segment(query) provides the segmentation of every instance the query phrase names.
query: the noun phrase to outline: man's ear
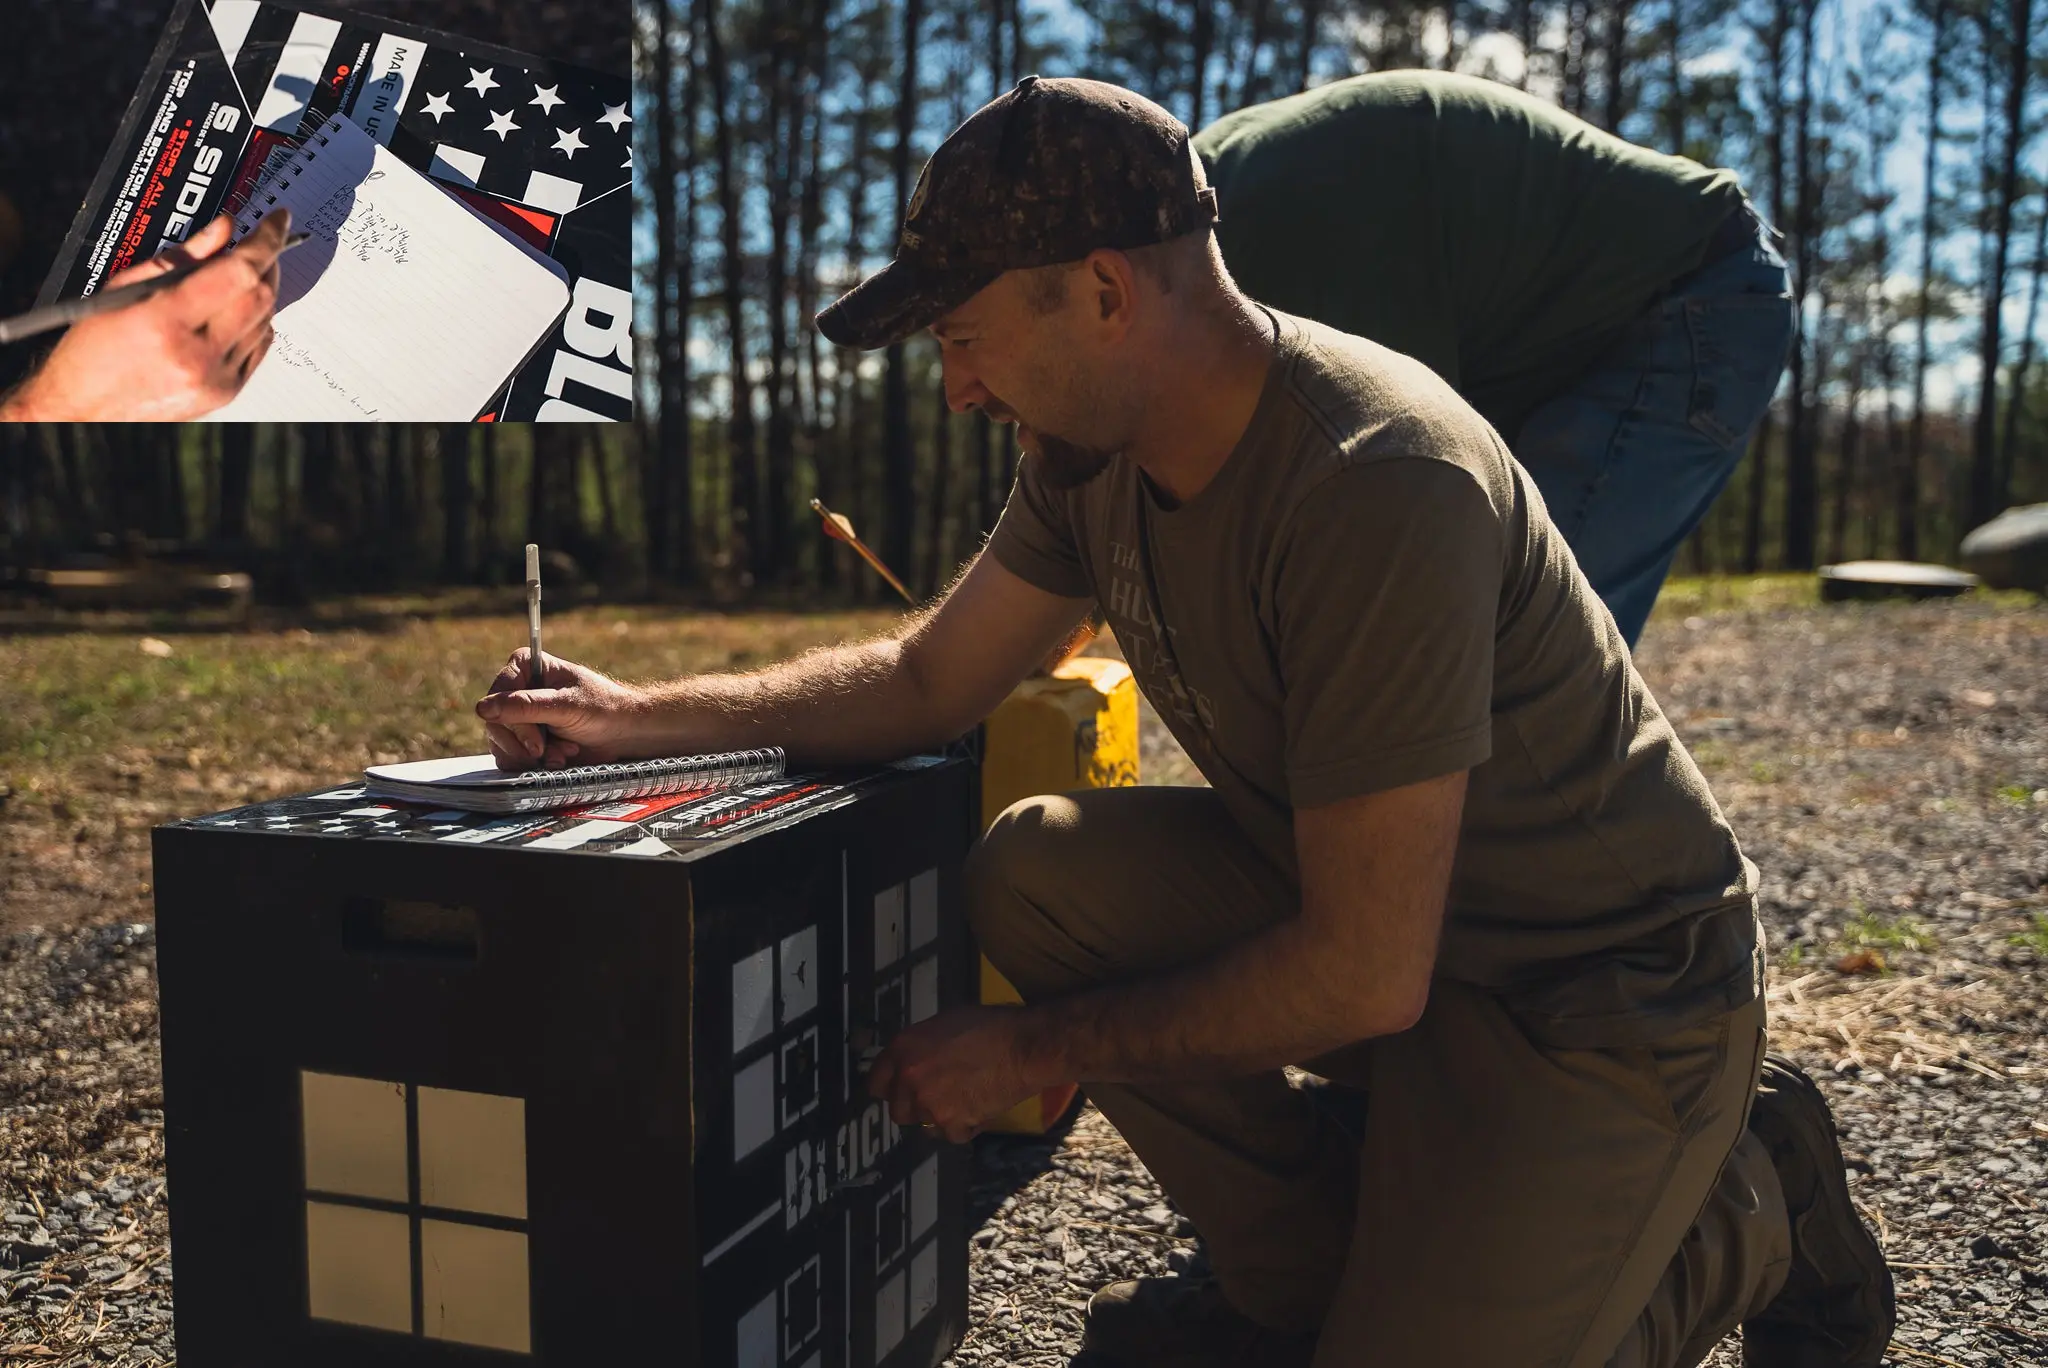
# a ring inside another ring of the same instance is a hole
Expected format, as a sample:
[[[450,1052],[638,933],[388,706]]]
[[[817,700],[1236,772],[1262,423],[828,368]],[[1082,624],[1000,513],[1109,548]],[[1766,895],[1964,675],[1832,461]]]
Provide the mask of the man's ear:
[[[1098,249],[1087,258],[1088,284],[1098,321],[1119,336],[1128,331],[1134,322],[1136,301],[1136,271],[1128,255],[1112,249]]]

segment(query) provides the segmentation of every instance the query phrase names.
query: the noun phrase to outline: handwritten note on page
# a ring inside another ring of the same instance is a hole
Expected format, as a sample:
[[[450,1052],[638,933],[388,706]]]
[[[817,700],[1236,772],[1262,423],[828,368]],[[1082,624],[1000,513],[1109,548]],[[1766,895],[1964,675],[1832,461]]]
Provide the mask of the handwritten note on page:
[[[330,119],[254,198],[241,220],[245,229],[276,208],[290,207],[295,231],[310,232],[312,239],[282,257],[275,343],[237,399],[211,417],[213,421],[468,421],[481,412],[569,305],[569,287],[554,272],[341,116]]]

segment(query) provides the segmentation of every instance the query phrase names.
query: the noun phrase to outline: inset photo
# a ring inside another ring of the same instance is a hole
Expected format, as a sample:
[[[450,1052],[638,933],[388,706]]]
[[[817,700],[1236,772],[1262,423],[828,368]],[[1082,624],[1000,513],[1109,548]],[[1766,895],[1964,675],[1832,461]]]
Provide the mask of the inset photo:
[[[316,0],[141,0],[121,6],[21,0],[10,26],[19,65],[0,98],[0,421],[313,422],[630,421],[634,129],[626,0],[565,5],[544,0],[376,0],[351,6]]]

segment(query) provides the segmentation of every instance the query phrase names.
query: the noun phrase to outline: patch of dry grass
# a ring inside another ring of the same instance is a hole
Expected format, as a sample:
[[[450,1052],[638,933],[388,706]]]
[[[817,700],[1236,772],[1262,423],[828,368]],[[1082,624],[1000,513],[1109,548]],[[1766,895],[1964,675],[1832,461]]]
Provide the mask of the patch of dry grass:
[[[483,749],[481,727],[469,709],[508,654],[526,640],[520,601],[501,592],[489,598],[472,593],[437,601],[458,616],[421,617],[436,600],[354,600],[311,614],[304,625],[277,629],[174,632],[98,621],[92,630],[8,637],[0,649],[0,880],[0,927],[38,921],[53,925],[118,916],[148,919],[147,829],[156,823],[348,778],[366,765]],[[545,623],[547,650],[635,680],[756,667],[817,645],[872,634],[897,620],[893,611],[732,614],[588,605],[550,612]]]

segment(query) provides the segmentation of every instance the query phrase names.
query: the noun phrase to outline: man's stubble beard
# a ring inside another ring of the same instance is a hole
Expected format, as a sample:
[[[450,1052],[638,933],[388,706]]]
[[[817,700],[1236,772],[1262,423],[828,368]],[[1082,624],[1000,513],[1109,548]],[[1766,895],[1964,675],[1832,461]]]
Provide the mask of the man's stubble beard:
[[[1051,488],[1062,491],[1080,488],[1105,472],[1124,443],[1101,444],[1070,439],[1033,427],[1039,450],[1037,461],[1041,480]],[[1053,368],[1056,373],[1039,377],[1038,393],[1061,393],[1070,397],[1070,412],[1101,417],[1118,411],[1117,396],[1094,374],[1069,357]]]

